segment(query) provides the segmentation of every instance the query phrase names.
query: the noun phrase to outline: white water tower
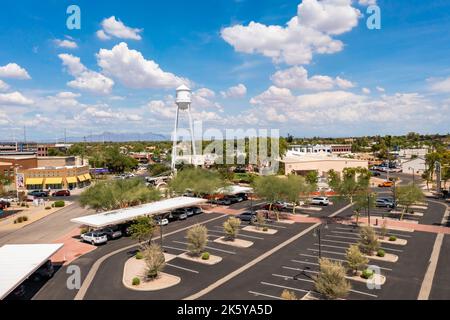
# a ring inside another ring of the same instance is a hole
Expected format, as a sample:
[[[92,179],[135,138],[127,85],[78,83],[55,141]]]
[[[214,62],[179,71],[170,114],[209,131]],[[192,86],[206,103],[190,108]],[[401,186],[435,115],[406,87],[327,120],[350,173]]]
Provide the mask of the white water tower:
[[[171,168],[175,173],[175,168],[177,153],[178,130],[180,111],[187,111],[189,122],[189,129],[190,131],[192,148],[191,163],[193,163],[193,159],[195,159],[196,154],[196,150],[193,130],[193,126],[191,112],[191,106],[192,98],[191,100],[192,92],[186,85],[182,85],[176,89],[176,100],[175,102],[177,106],[175,121],[174,131],[173,138],[173,142],[172,157]]]

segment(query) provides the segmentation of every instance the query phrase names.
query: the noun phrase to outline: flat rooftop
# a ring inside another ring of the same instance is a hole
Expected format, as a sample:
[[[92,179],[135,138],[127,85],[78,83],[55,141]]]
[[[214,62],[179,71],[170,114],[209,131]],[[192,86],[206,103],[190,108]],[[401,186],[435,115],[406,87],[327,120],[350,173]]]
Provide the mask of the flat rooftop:
[[[32,274],[63,246],[63,244],[21,244],[19,245],[5,245],[0,248],[0,299],[4,298],[9,294]]]

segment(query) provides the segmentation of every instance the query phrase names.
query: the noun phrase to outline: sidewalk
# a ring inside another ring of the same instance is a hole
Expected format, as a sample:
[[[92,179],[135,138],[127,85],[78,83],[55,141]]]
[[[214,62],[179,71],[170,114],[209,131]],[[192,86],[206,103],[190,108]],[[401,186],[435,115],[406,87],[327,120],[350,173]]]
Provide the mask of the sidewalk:
[[[52,262],[57,263],[62,263],[65,265],[69,264],[73,261],[79,257],[88,253],[96,249],[96,247],[86,243],[81,242],[77,237],[80,235],[80,228],[77,227],[63,237],[57,239],[52,243],[62,243],[65,245],[51,257]]]
[[[450,234],[450,228],[448,227],[429,225],[419,224],[402,221],[385,220],[378,218],[378,226],[380,226],[386,221],[387,228],[392,227],[398,227],[407,229],[411,229],[417,231],[427,232],[434,233]],[[366,218],[360,218],[358,222],[368,224],[368,219]],[[375,225],[376,219],[372,218],[371,221],[371,225]],[[354,219],[351,221],[356,222],[356,220]]]

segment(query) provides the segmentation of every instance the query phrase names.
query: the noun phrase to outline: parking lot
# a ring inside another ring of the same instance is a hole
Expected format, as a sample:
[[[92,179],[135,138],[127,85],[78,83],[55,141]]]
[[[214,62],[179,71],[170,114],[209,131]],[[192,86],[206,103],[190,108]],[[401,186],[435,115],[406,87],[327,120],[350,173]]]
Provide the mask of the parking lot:
[[[298,298],[309,296],[318,296],[314,291],[314,284],[313,277],[318,273],[319,241],[312,231],[308,234],[292,243],[268,258],[262,261],[252,269],[241,274],[229,282],[207,294],[201,299],[280,299],[281,294],[285,289],[295,292]],[[366,299],[417,299],[420,288],[429,258],[429,253],[433,246],[435,235],[421,232],[411,232],[389,231],[388,235],[393,235],[408,241],[406,246],[382,243],[381,246],[387,253],[396,254],[399,258],[395,263],[376,260],[369,261],[369,265],[375,265],[379,267],[382,275],[386,276],[386,283],[379,289],[369,289],[365,283],[349,279],[352,289],[347,299],[357,300]],[[329,224],[327,229],[322,228],[321,235],[321,256],[337,261],[344,262],[346,249],[358,241],[358,229],[348,225],[334,224]],[[349,215],[348,209],[342,215]]]

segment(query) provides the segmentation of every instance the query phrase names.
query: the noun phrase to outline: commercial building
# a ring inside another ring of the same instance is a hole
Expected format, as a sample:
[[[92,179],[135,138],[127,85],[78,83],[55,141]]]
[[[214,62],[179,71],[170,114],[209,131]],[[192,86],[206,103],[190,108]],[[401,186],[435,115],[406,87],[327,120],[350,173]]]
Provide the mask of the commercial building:
[[[289,152],[293,154],[299,155],[308,154],[334,154],[351,153],[352,149],[352,145],[339,144],[325,145],[317,144],[315,145],[293,145],[289,146]]]
[[[419,175],[421,175],[425,172],[426,168],[426,162],[424,158],[418,157],[413,159],[404,161],[401,162],[401,168],[403,173]]]
[[[89,172],[89,166],[57,166],[53,167],[41,167],[26,169],[18,169],[17,174],[22,174],[24,181],[24,189],[29,190],[33,190],[48,189],[52,190],[69,189],[81,188],[90,184],[92,178]]]
[[[305,175],[312,171],[316,171],[320,177],[326,177],[329,170],[333,170],[341,174],[344,168],[368,168],[368,161],[366,160],[343,158],[330,155],[318,155],[310,154],[301,156],[290,154],[280,161],[285,165],[285,175],[292,174]]]
[[[7,173],[12,182],[16,180],[16,174],[20,175],[20,180],[19,191],[39,189],[71,189],[84,187],[89,184],[92,178],[89,172],[89,166],[78,157],[68,156],[70,157],[39,157],[36,155],[0,155],[0,173]]]

